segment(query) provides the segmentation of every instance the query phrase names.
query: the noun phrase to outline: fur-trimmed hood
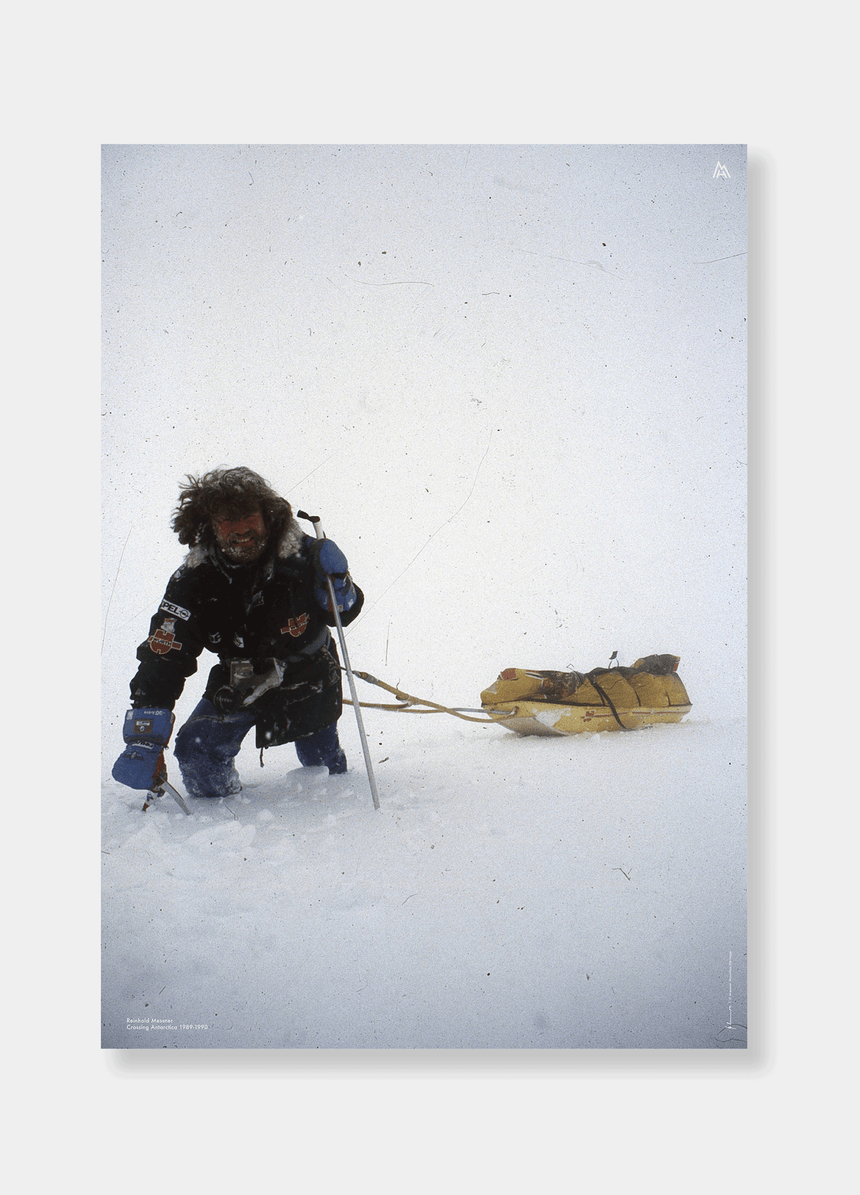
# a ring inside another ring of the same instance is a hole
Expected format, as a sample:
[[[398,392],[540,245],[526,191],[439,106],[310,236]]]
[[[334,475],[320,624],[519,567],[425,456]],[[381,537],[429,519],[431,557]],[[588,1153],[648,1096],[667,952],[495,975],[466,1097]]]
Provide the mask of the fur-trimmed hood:
[[[291,517],[280,539],[277,555],[281,558],[289,558],[302,550],[307,537],[297,520]]]
[[[303,549],[307,536],[296,519],[291,517],[281,535],[278,543],[276,555],[281,559],[288,559],[298,554]],[[193,569],[207,561],[213,560],[220,564],[220,554],[216,555],[217,550],[214,545],[200,545],[193,546],[186,556],[184,563],[185,568]]]

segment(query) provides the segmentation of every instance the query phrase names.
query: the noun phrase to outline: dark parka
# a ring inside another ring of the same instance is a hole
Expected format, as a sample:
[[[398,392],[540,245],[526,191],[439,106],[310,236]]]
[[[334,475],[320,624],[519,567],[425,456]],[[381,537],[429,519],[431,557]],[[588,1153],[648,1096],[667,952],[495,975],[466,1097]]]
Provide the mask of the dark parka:
[[[148,639],[136,650],[140,666],[130,686],[133,707],[173,708],[188,678],[197,671],[199,654],[206,648],[219,656],[219,663],[211,670],[204,695],[210,700],[230,684],[230,661],[240,659],[260,663],[274,658],[283,669],[282,684],[263,693],[250,707],[257,716],[257,746],[272,746],[302,738],[337,720],[342,710],[340,668],[329,628],[335,624],[333,612],[323,609],[314,591],[322,585],[308,548],[314,543],[291,518],[279,540],[255,564],[238,566],[227,561],[215,545],[193,547],[180,568],[172,575],[157,614],[152,618]],[[357,600],[340,614],[343,626],[357,618],[365,599],[360,589],[353,587]]]

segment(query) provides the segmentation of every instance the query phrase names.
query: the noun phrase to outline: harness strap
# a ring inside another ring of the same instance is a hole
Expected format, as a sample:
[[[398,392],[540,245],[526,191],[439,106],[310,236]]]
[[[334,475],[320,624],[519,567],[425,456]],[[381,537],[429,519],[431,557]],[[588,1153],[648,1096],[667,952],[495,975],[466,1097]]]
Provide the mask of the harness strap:
[[[597,681],[593,675],[589,675],[590,682],[597,691],[601,697],[609,707],[616,721],[621,729],[627,731],[633,729],[626,726],[621,720],[613,703],[609,696]]]

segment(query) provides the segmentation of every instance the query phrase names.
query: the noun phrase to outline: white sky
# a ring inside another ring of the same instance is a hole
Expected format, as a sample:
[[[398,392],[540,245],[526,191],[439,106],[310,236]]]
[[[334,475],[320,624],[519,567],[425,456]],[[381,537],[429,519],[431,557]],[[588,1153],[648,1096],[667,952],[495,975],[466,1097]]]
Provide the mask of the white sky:
[[[677,653],[694,702],[708,709],[743,708],[745,635],[746,369],[746,152],[744,146],[117,146],[104,148],[104,463],[106,656],[113,692],[123,689],[167,578],[182,556],[167,523],[185,473],[244,463],[262,473],[299,508],[313,508],[346,551],[368,605],[351,633],[353,664],[426,695],[468,705],[504,666],[591,669],[617,650],[624,664],[652,651]]]

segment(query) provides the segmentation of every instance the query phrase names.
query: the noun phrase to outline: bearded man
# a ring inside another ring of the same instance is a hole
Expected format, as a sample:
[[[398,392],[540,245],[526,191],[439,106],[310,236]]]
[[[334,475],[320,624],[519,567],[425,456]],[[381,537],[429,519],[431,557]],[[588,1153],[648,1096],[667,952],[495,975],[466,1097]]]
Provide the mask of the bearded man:
[[[259,749],[293,742],[302,766],[326,766],[333,775],[348,770],[335,725],[342,712],[341,671],[330,629],[336,621],[327,584],[331,578],[342,625],[349,625],[359,614],[365,597],[349,576],[346,558],[333,541],[306,536],[292,514],[290,504],[249,468],[218,469],[199,477],[188,476],[171,524],[181,543],[191,550],[171,578],[147,639],[137,650],[138,669],[130,685],[132,706],[124,721],[125,750],[114,765],[113,778],[134,789],[153,789],[167,777],[163,756],[174,726],[173,709],[204,648],[218,655],[219,661],[210,672],[203,697],[177,735],[174,750],[186,789],[191,796],[215,798],[237,794],[242,788],[234,762],[244,738],[254,726]]]

